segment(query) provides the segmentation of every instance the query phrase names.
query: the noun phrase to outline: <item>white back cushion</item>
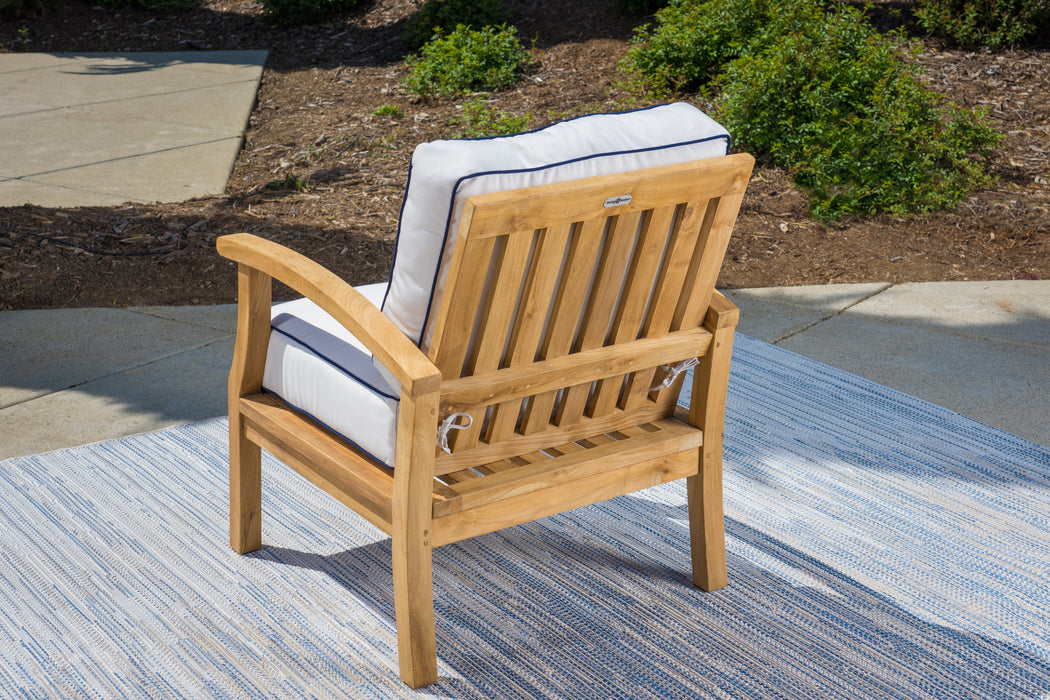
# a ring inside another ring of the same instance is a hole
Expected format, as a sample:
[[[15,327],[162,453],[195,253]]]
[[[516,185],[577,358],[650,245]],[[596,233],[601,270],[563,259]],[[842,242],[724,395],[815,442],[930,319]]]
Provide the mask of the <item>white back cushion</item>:
[[[400,219],[397,245],[389,286],[382,307],[384,313],[425,351],[429,346],[432,330],[428,324],[437,312],[465,199],[475,195],[727,155],[730,143],[728,131],[694,107],[683,102],[621,113],[590,115],[554,124],[536,131],[500,138],[438,141],[420,144],[414,153]]]

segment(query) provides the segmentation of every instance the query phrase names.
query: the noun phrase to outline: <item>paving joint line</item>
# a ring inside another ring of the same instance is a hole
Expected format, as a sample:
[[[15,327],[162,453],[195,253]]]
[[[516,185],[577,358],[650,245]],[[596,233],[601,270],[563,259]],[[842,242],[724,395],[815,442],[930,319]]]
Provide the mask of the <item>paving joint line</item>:
[[[177,146],[112,158],[86,163],[79,164],[47,171],[23,175],[12,179],[20,180],[63,172],[88,167],[166,153],[195,147],[214,144],[233,139],[243,140],[243,136],[238,134]],[[33,183],[37,184],[48,184],[46,183]],[[77,189],[71,187],[68,189]]]
[[[771,345],[776,345],[785,340],[810,329],[826,321],[843,314],[859,304],[887,291],[896,285],[889,283],[885,283],[882,287],[865,294],[840,309],[833,311],[802,327],[792,331],[790,331],[771,341]],[[785,305],[798,306],[798,305],[785,303]]]
[[[235,332],[229,332],[224,328],[219,328],[202,323],[176,319],[147,311],[148,307],[125,307],[124,311],[162,320],[186,325],[197,328],[202,328],[219,332],[223,332],[227,334],[222,338],[227,338],[235,335]],[[232,315],[236,318],[236,310],[234,310]]]
[[[210,85],[198,86],[177,90],[146,94],[139,94],[89,102],[79,103],[71,105],[62,105],[29,111],[0,115],[0,119],[23,117],[31,115],[42,114],[64,110],[74,110],[79,108],[125,102],[142,99],[174,95],[214,88],[218,88],[247,83],[259,83],[257,79],[253,79],[231,81]],[[180,122],[167,122],[177,124]]]

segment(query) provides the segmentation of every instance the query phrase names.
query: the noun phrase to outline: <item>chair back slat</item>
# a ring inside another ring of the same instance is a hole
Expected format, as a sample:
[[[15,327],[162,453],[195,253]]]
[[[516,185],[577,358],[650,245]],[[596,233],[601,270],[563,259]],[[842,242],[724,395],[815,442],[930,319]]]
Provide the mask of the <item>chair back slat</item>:
[[[662,336],[671,331],[675,312],[684,295],[686,276],[693,260],[704,212],[709,208],[709,202],[692,203],[680,208],[671,232],[666,254],[655,285],[652,299],[639,337],[652,338]],[[628,410],[641,406],[648,398],[656,371],[655,367],[636,372],[628,379],[620,406]]]
[[[509,344],[504,366],[517,367],[534,361],[548,321],[552,297],[560,276],[568,242],[573,231],[573,226],[569,224],[561,224],[537,232],[536,247],[527,276],[518,315]],[[511,437],[519,422],[523,402],[519,399],[496,405],[492,411],[486,438],[489,442],[504,440]]]
[[[483,238],[463,242],[456,251],[461,260],[460,265],[449,272],[448,291],[440,308],[434,338],[431,343],[428,355],[445,377],[461,376],[470,343],[476,315],[481,305],[486,283],[485,271],[489,269],[491,258],[497,239],[493,238]],[[474,274],[457,274],[463,269],[474,270]],[[446,337],[444,330],[460,329],[460,332],[449,332]]]
[[[514,316],[523,276],[532,241],[530,236],[520,234],[499,239],[491,263],[492,280],[488,286],[486,302],[482,304],[475,328],[466,330],[467,334],[473,332],[474,338],[470,343],[465,372],[471,374],[485,373],[500,367]],[[475,446],[485,424],[485,410],[470,411],[472,419],[469,427],[455,433],[454,445],[461,449]]]
[[[546,377],[543,390],[527,393],[530,365],[563,358],[570,364],[577,353],[648,338],[661,345],[676,332],[697,328],[703,321],[749,172],[749,158],[725,157],[570,183],[468,198],[428,353],[447,381],[514,368],[515,381],[525,382],[509,399],[462,408],[472,415],[472,426],[449,435],[453,456],[438,463],[472,464],[471,452],[485,459],[516,454],[513,446],[526,445],[555,450],[583,436],[589,439],[648,420],[668,417],[673,411],[681,377],[667,389],[650,390],[666,373],[646,357],[624,348],[631,360],[624,367],[593,381],[574,381],[570,370],[556,390]]]
[[[604,219],[592,219],[575,225],[560,281],[555,291],[549,323],[537,359],[552,359],[570,354],[582,311],[581,299],[585,299],[601,245],[605,224]],[[558,391],[549,391],[531,398],[525,408],[521,430],[526,435],[548,429],[558,394]]]
[[[707,306],[710,302],[710,294],[705,295],[702,290],[696,289],[697,285],[703,286],[708,281],[701,279],[700,271],[702,261],[716,252],[707,248],[709,244],[715,244],[719,242],[710,238],[714,230],[717,213],[731,207],[728,203],[724,208],[720,198],[715,197],[708,200],[699,227],[699,232],[697,240],[686,276],[684,286],[674,313],[671,328],[675,330],[701,325]],[[732,226],[733,220],[727,225]]]
[[[643,211],[609,218],[606,240],[583,318],[575,352],[601,347],[605,344],[608,334],[614,309],[622,290],[624,277],[641,222]],[[569,424],[581,420],[591,392],[589,383],[569,387],[559,405],[555,420],[556,425]]]
[[[654,283],[672,228],[677,222],[677,205],[663,207],[646,213],[639,236],[638,244],[631,259],[622,297],[618,306],[610,334],[609,343],[614,344],[637,339],[652,294]],[[589,417],[605,416],[616,409],[623,386],[623,377],[599,381],[592,395],[587,412]]]

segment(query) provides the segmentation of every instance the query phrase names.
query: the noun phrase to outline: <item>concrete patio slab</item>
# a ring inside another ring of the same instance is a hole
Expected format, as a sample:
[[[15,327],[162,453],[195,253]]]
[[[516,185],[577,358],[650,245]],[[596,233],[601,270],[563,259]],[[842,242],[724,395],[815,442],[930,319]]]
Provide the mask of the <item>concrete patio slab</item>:
[[[62,172],[79,175],[87,168],[145,155],[156,155],[231,136],[239,138],[239,130],[230,131],[206,127],[175,124],[162,119],[138,118],[121,115],[119,127],[114,124],[113,105],[89,105],[80,108],[55,110],[35,114],[29,123],[0,132],[0,150],[5,159],[4,174],[30,179],[44,174]],[[56,134],[77,133],[78,142],[75,148],[71,148],[68,139],[56,138]],[[0,121],[6,126],[18,117],[10,117]],[[85,186],[89,189],[92,178],[84,176]],[[121,138],[113,139],[114,130],[119,131]]]
[[[777,343],[778,347],[784,348],[931,402],[1038,443],[1050,446],[1050,399],[1050,342],[1040,345],[986,338],[982,327],[970,334],[938,329],[931,326],[910,325],[850,313],[832,318]],[[1006,327],[993,331],[998,335],[1007,335]],[[1050,318],[1041,325],[1043,330],[1050,328]],[[1033,332],[1017,325],[1021,333]]]
[[[0,460],[8,456],[33,454],[98,441],[103,434],[106,440],[227,415],[225,386],[235,339],[228,337],[68,389],[48,394],[39,398],[0,410]]]
[[[900,284],[851,307],[847,314],[929,328],[952,331],[977,337],[998,339],[1050,348],[1050,281],[1026,281],[1020,284],[1012,281],[990,281],[965,283],[945,282]]]
[[[120,309],[93,308],[32,311],[13,311],[0,313],[0,408],[9,407],[43,396],[134,369],[139,366],[193,349],[231,335],[232,330],[210,327],[207,322],[190,324],[157,316]]]
[[[0,207],[28,203],[59,207],[110,205],[126,201],[147,202],[174,202],[223,192],[253,106],[266,51],[181,52],[102,54],[0,54],[0,197]]]
[[[241,138],[237,136],[165,150],[159,152],[99,163],[23,178],[22,182],[39,184],[59,192],[78,192],[82,195],[69,194],[70,198],[82,203],[94,197],[112,200],[140,202],[177,202],[224,192],[229,173],[227,169],[206,166],[210,162],[213,166],[219,161],[232,164],[241,148]],[[49,206],[72,206],[69,201]],[[158,179],[157,172],[167,173],[167,177]]]
[[[162,306],[140,307],[128,307],[128,311],[187,324],[201,326],[225,332],[231,334],[235,333],[237,320],[237,304],[232,304],[192,307],[172,307]]]
[[[64,207],[71,206],[70,201],[91,201],[93,206],[116,206],[128,201],[127,197],[77,188],[71,188],[23,179],[0,179],[0,202],[29,202],[44,207]]]
[[[739,331],[770,343],[774,343],[827,319],[889,288],[890,284],[880,283],[868,284],[816,285],[793,287],[739,289],[725,291],[726,296],[741,309]]]

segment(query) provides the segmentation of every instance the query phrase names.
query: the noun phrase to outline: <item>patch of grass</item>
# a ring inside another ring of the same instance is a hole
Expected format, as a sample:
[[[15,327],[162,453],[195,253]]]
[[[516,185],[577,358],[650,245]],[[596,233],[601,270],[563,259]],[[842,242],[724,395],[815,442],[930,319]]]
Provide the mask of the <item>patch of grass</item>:
[[[452,122],[461,128],[456,137],[461,138],[473,138],[512,135],[526,130],[532,118],[532,114],[515,115],[499,109],[492,103],[479,96],[463,104],[463,116]]]
[[[306,182],[304,177],[291,173],[281,179],[276,179],[269,182],[265,185],[265,189],[270,190],[286,190],[304,192],[309,190],[309,186]]]
[[[373,116],[389,116],[399,118],[403,117],[405,115],[397,105],[389,104],[384,104],[376,108],[372,113]]]

